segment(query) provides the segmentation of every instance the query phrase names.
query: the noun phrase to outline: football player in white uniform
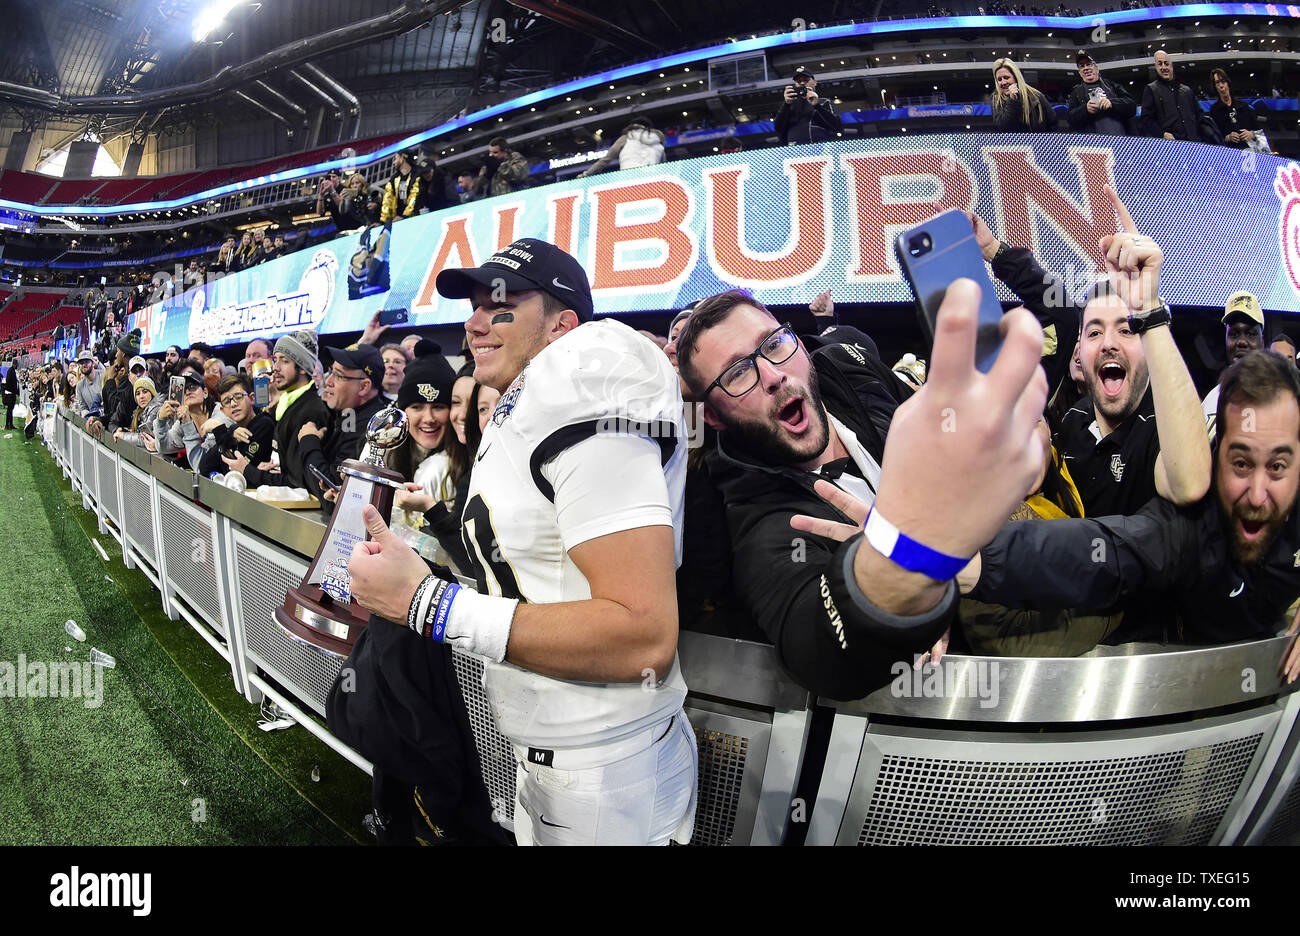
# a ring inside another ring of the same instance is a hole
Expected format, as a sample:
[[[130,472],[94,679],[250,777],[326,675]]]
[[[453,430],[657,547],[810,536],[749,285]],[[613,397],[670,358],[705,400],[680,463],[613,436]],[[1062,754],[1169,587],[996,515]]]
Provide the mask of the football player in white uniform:
[[[686,690],[677,659],[676,567],[680,561],[686,439],[678,379],[661,349],[629,327],[611,320],[591,322],[592,302],[587,276],[575,259],[550,243],[524,238],[500,250],[476,269],[441,271],[436,286],[445,298],[469,298],[474,309],[465,326],[479,381],[503,393],[479,447],[462,519],[465,541],[475,566],[478,592],[429,576],[427,567],[367,509],[366,521],[373,539],[355,548],[351,564],[353,594],[372,612],[486,658],[484,685],[500,730],[514,744],[518,763],[514,824],[519,844],[663,844],[688,841],[693,827],[696,784],[696,741],[682,708]]]

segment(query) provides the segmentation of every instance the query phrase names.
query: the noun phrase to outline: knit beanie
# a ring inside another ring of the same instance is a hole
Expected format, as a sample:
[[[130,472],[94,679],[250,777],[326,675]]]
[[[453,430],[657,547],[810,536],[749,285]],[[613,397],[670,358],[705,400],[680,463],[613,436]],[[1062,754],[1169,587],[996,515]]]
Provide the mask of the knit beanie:
[[[122,352],[129,357],[133,357],[139,354],[142,337],[142,333],[141,329],[135,328],[120,337],[116,345],[117,350]]]
[[[427,339],[422,339],[414,348],[415,360],[407,365],[395,405],[400,409],[419,403],[432,403],[450,406],[452,387],[457,376],[444,356],[439,345]]]
[[[142,376],[136,380],[132,386],[133,392],[143,386],[148,388],[150,392],[156,396],[157,392],[156,388],[151,378],[147,376]]]
[[[299,330],[278,339],[274,347],[274,353],[283,354],[310,376],[314,373],[318,360],[318,341],[315,332],[310,330]]]

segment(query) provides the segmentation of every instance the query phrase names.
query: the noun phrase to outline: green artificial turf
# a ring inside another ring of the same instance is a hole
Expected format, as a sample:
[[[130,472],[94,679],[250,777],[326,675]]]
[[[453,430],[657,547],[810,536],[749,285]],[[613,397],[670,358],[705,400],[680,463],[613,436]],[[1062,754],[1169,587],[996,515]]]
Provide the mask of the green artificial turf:
[[[257,728],[258,710],[237,694],[228,665],[184,620],[168,621],[153,586],[141,572],[124,568],[118,541],[97,531],[95,514],[85,512],[46,450],[16,434],[0,441],[0,524],[6,547],[0,555],[0,604],[6,611],[0,630],[0,694],[6,693],[1,666],[19,662],[88,662],[92,646],[113,655],[118,665],[102,672],[102,705],[88,706],[85,687],[80,698],[0,696],[0,844],[344,844],[368,841],[359,823],[369,804],[369,778],[299,726],[267,734]],[[74,619],[88,636],[81,644],[64,634],[67,619]],[[89,541],[93,536],[110,556],[106,563]]]

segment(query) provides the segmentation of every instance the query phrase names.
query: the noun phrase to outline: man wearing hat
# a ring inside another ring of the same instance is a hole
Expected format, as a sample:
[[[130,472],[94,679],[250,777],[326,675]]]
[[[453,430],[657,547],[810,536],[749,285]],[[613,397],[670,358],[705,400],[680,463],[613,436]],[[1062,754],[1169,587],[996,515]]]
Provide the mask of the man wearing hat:
[[[1263,348],[1265,318],[1258,299],[1249,291],[1241,290],[1231,294],[1225,305],[1225,312],[1221,320],[1225,328],[1225,349],[1228,368],[1250,352]],[[1202,406],[1211,443],[1214,443],[1220,387],[1217,382],[1204,398]]]
[[[830,100],[819,96],[816,91],[817,79],[806,67],[799,66],[792,75],[792,84],[784,88],[784,100],[773,122],[779,139],[783,145],[824,142],[837,138],[842,130],[842,121],[834,111]]]
[[[76,361],[80,376],[76,384],[75,395],[77,412],[86,420],[95,420],[103,414],[102,387],[104,373],[90,348],[85,346],[78,354]]]
[[[328,425],[330,416],[329,410],[316,392],[312,376],[318,363],[316,334],[309,330],[300,330],[281,337],[276,342],[273,354],[272,383],[280,393],[274,411],[276,426],[273,444],[279,456],[279,469],[264,470],[238,452],[233,458],[222,456],[229,469],[243,472],[250,488],[265,485],[280,485],[317,491],[315,479],[307,477],[301,451],[302,428],[309,423],[318,426]]]
[[[325,357],[330,366],[325,372],[323,399],[331,414],[328,425],[307,421],[298,431],[298,441],[308,490],[322,498],[326,489],[310,468],[315,468],[336,484],[342,483],[337,469],[343,461],[358,458],[366,440],[366,430],[371,418],[388,404],[378,391],[384,372],[384,363],[378,350],[372,345],[359,345],[351,349],[325,348]]]
[[[696,761],[694,736],[682,708],[686,690],[676,655],[678,625],[674,575],[678,563],[687,444],[677,377],[658,346],[613,320],[589,321],[594,308],[586,274],[574,258],[550,243],[530,238],[513,242],[474,269],[441,271],[435,283],[442,297],[472,300],[466,331],[478,381],[503,393],[478,448],[461,522],[478,586],[475,592],[429,575],[428,566],[368,508],[364,515],[372,539],[355,547],[350,564],[354,597],[374,615],[486,658],[484,683],[498,727],[515,747],[518,780],[513,822],[519,844],[663,844],[688,841],[693,827]]]
[[[1083,133],[1120,136],[1127,135],[1127,124],[1135,115],[1136,103],[1123,86],[1101,77],[1097,63],[1086,50],[1078,50],[1076,63],[1081,82],[1072,89],[1068,101],[1067,119],[1072,130]]]
[[[414,171],[414,166],[419,157],[419,150],[415,147],[400,151],[394,157],[394,173],[383,189],[380,220],[383,224],[402,217],[408,217],[416,214],[419,205],[421,181],[419,177]]]
[[[105,412],[109,417],[107,428],[110,434],[129,426],[136,411],[135,387],[138,380],[147,376],[147,365],[143,356],[133,356],[122,370],[125,376],[125,389],[117,392],[111,410],[105,400]]]
[[[101,389],[102,395],[102,409],[105,419],[109,420],[110,431],[117,427],[110,424],[125,400],[128,406],[127,421],[134,409],[133,378],[128,372],[130,360],[138,356],[141,337],[141,331],[137,329],[121,336],[116,343],[114,357],[103,373]]]

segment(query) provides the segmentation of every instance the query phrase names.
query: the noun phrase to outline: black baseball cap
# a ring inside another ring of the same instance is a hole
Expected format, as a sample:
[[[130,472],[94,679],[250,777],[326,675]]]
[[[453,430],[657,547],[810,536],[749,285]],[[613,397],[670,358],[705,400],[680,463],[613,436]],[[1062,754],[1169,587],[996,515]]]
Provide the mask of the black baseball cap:
[[[1081,49],[1076,53],[1076,67],[1082,67],[1086,64],[1096,64],[1095,60],[1088,51]]]
[[[336,362],[343,368],[360,370],[372,381],[372,385],[378,387],[385,371],[385,367],[381,352],[374,345],[360,344],[353,348],[342,349],[325,347],[321,348],[323,360]]]
[[[454,299],[469,299],[475,286],[494,288],[497,283],[503,283],[507,292],[518,292],[539,289],[549,293],[577,313],[580,321],[590,320],[594,307],[587,275],[576,259],[553,244],[534,238],[523,238],[508,245],[490,257],[480,267],[467,269],[445,269],[437,275],[436,288],[442,297]]]
[[[796,80],[802,77],[811,78],[815,78],[815,75],[808,69],[804,66],[797,67],[792,74],[792,79]]]

